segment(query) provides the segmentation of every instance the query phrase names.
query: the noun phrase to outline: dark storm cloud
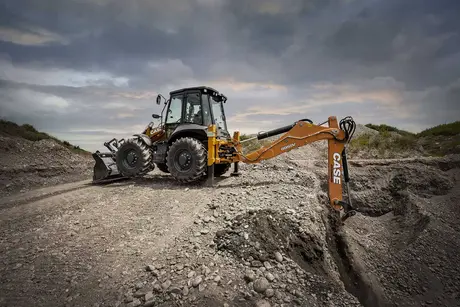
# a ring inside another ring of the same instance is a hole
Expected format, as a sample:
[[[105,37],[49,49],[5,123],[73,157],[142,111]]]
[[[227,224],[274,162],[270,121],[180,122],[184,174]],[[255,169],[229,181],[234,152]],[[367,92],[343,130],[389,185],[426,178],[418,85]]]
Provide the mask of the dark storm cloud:
[[[192,85],[210,84],[229,95],[228,113],[236,128],[265,129],[278,122],[283,124],[301,112],[308,112],[319,119],[335,113],[354,114],[359,120],[372,121],[372,108],[378,108],[374,121],[382,120],[416,129],[460,117],[458,105],[460,70],[460,20],[457,13],[460,9],[460,3],[455,0],[426,1],[365,0],[170,0],[166,1],[84,0],[61,1],[5,0],[0,3],[0,76],[1,116],[34,123],[52,131],[74,130],[83,135],[105,135],[105,130],[134,130],[148,121],[145,115],[152,113],[154,97],[157,91],[166,94],[174,88]]]
[[[422,88],[432,85],[439,85],[451,82],[460,76],[458,70],[446,68],[444,60],[451,58],[460,59],[460,19],[458,15],[460,8],[460,2],[451,0],[427,1],[410,0],[406,1],[390,0],[386,1],[376,1],[371,5],[364,8],[353,17],[341,24],[337,31],[325,40],[326,54],[354,64],[366,67],[362,73],[371,77],[377,74],[392,76],[399,81],[403,82],[410,88]]]
[[[460,50],[460,20],[455,13],[460,7],[456,0],[447,0],[422,2],[413,0],[405,1],[311,1],[292,0],[286,1],[219,1],[212,6],[213,1],[87,1],[47,1],[6,1],[3,5],[2,16],[16,16],[2,19],[4,26],[35,25],[69,38],[71,43],[32,47],[0,42],[0,50],[11,55],[14,62],[40,61],[52,65],[82,69],[100,69],[123,75],[143,77],[145,61],[160,61],[167,58],[180,59],[202,78],[226,75],[234,62],[240,62],[258,72],[247,77],[244,71],[231,71],[236,77],[250,81],[263,81],[270,73],[270,79],[285,84],[377,76],[391,76],[411,87],[422,87],[451,81],[458,76],[450,69],[446,70],[444,61],[452,57],[458,58]],[[220,69],[212,69],[215,64]]]
[[[183,4],[171,0],[169,6],[146,1],[104,1],[99,3],[87,1],[45,1],[41,2],[31,1],[27,4],[10,1],[3,5],[2,15],[10,15],[17,16],[19,23],[11,19],[2,19],[3,26],[7,27],[22,26],[20,27],[37,26],[67,37],[71,42],[67,44],[56,43],[43,46],[23,46],[8,42],[0,42],[0,51],[10,55],[14,63],[42,62],[47,65],[85,70],[90,69],[99,69],[124,74],[134,75],[142,73],[141,69],[147,60],[161,60],[165,58],[176,58],[183,59],[192,54],[212,52],[212,44],[206,44],[207,39],[212,39],[208,33],[201,35],[205,29],[200,29],[197,25],[201,22],[206,23],[208,19],[202,9],[198,11],[191,16],[175,20],[173,12],[175,8],[180,9]],[[194,10],[189,8],[190,13]],[[171,27],[167,24],[172,22]],[[171,19],[167,20],[168,15]]]

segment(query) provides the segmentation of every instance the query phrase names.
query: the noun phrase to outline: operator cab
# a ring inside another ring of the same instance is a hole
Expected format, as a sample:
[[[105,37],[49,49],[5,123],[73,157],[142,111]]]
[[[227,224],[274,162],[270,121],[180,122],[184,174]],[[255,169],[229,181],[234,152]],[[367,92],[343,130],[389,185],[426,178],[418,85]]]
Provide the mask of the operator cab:
[[[225,95],[221,94],[216,90],[211,87],[198,87],[186,88],[170,92],[170,99],[165,118],[165,124],[166,134],[168,138],[178,126],[187,125],[206,127],[214,123],[217,128],[217,137],[229,138],[231,136],[228,132],[223,105],[227,99]]]

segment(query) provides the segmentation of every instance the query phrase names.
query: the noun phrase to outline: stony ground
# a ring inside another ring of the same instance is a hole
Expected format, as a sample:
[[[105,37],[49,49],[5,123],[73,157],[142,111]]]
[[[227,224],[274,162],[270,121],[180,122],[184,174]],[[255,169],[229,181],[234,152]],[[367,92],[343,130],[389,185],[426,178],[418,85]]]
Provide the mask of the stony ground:
[[[5,197],[19,192],[23,193],[33,189],[50,186],[54,186],[58,184],[88,179],[92,177],[92,172],[93,158],[89,155],[83,155],[74,153],[74,152],[50,139],[46,139],[34,142],[18,137],[9,137],[0,135],[0,197]]]
[[[342,226],[327,205],[326,163],[315,150],[322,147],[307,146],[257,166],[242,165],[242,177],[225,176],[212,188],[193,186],[181,186],[156,170],[144,178],[96,186],[83,182],[4,197],[0,203],[0,306],[313,306],[458,306],[460,290],[459,246],[460,157],[427,159],[371,160],[350,160],[352,201],[362,212],[351,218]]]

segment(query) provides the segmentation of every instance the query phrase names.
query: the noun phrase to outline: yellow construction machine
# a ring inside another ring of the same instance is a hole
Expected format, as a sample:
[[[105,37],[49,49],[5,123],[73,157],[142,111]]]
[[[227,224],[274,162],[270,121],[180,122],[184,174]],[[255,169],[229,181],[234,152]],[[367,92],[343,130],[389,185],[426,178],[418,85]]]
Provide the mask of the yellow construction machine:
[[[249,154],[243,154],[243,143],[250,140],[240,141],[240,132],[234,132],[233,137],[228,132],[224,108],[227,97],[212,88],[204,86],[181,89],[170,92],[169,100],[159,94],[156,101],[159,106],[164,101],[164,105],[161,115],[152,114],[152,118],[161,120],[157,126],[152,121],[141,134],[137,134],[127,140],[119,140],[113,139],[104,145],[111,151],[107,153],[97,152],[93,154],[95,161],[93,181],[98,182],[119,178],[141,176],[151,171],[156,167],[163,172],[168,173],[179,182],[190,183],[202,180],[213,186],[214,177],[221,176],[229,171],[232,163],[234,165],[233,176],[239,176],[238,163],[258,163],[313,142],[324,140],[328,142],[328,190],[330,206],[337,211],[343,211],[343,220],[356,213],[350,202],[343,201],[343,187],[348,188],[349,177],[347,163],[346,148],[357,126],[350,116],[339,121],[332,115],[325,123],[315,124],[309,119],[301,119],[290,125],[269,131],[259,133],[253,138],[259,140],[280,135],[276,140]]]

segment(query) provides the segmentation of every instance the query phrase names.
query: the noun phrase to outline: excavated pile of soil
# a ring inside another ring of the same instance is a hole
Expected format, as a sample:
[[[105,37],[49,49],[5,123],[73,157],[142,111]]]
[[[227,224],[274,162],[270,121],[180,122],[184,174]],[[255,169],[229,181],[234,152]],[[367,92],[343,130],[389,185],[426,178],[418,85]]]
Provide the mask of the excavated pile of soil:
[[[283,252],[305,269],[311,273],[324,273],[325,270],[322,264],[324,260],[324,252],[319,238],[302,230],[298,222],[271,210],[263,210],[236,217],[232,223],[231,230],[224,230],[216,233],[216,240],[218,249],[228,250],[240,258],[257,263],[262,263],[270,259],[276,261],[275,252]]]
[[[314,233],[306,228],[302,228],[302,221],[282,213],[268,209],[253,212],[236,217],[232,222],[232,226],[225,230],[217,231],[215,239],[217,249],[227,251],[244,265],[256,268],[264,267],[279,276],[277,281],[288,287],[288,292],[295,293],[296,297],[292,303],[303,306],[309,305],[313,306],[331,303],[330,299],[334,296],[334,301],[341,301],[343,306],[359,305],[356,299],[344,293],[343,286],[335,273],[335,266],[326,250],[328,245],[322,232]],[[289,263],[288,269],[282,264],[283,260]],[[268,277],[272,276],[263,272],[259,275]],[[255,284],[249,284],[250,289]],[[248,280],[248,273],[244,276]]]
[[[89,155],[84,155],[75,153],[63,146],[50,139],[46,139],[38,141],[31,141],[17,137],[12,137],[0,136],[0,180],[0,196],[6,196],[20,192],[28,191],[32,189],[88,179],[92,177],[93,158]]]

